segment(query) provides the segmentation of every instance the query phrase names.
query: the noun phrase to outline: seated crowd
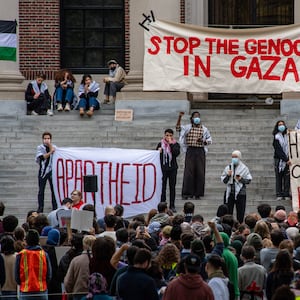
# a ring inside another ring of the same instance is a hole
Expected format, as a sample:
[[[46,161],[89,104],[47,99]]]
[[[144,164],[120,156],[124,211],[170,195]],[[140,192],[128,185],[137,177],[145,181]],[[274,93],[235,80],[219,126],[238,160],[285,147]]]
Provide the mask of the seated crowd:
[[[182,213],[174,215],[165,202],[159,202],[157,209],[151,209],[146,216],[140,215],[128,220],[123,218],[124,208],[120,205],[106,207],[103,219],[94,217],[93,228],[88,232],[78,232],[69,228],[60,228],[57,219],[61,210],[76,209],[94,211],[94,206],[67,197],[63,202],[63,206],[46,215],[32,211],[28,212],[26,222],[20,226],[18,219],[12,215],[5,216],[0,223],[0,240],[2,256],[0,254],[0,283],[2,295],[15,299],[32,299],[79,299],[162,299],[166,300],[199,299],[217,300],[242,299],[295,299],[294,289],[300,288],[300,244],[299,221],[300,213],[291,212],[287,213],[284,206],[276,206],[274,213],[269,204],[259,204],[256,212],[246,215],[242,224],[238,223],[228,212],[227,205],[220,205],[214,218],[206,222],[202,216],[196,213],[193,202],[185,202]],[[63,255],[58,259],[57,248],[66,249]],[[0,202],[0,215],[4,214],[4,205]]]
[[[50,94],[47,85],[45,82],[46,76],[43,74],[38,74],[35,79],[28,84],[25,94],[25,99],[27,103],[27,111],[31,113],[31,115],[46,115],[53,116],[53,112],[55,108],[59,112],[63,111],[68,112],[73,109],[79,110],[79,113],[82,118],[85,114],[91,118],[95,110],[99,110],[100,106],[100,100],[98,99],[100,88],[100,84],[93,80],[91,75],[87,74],[84,74],[80,83],[77,95],[74,91],[76,80],[71,71],[66,69],[62,69],[56,72],[54,80],[55,81],[54,86],[55,90],[52,98]],[[124,86],[126,82],[125,81],[126,71],[114,60],[109,60],[107,64],[109,72],[108,76],[103,79],[104,84],[105,82],[104,91],[105,99],[102,101],[106,104],[113,104],[116,99],[116,93],[120,91]]]

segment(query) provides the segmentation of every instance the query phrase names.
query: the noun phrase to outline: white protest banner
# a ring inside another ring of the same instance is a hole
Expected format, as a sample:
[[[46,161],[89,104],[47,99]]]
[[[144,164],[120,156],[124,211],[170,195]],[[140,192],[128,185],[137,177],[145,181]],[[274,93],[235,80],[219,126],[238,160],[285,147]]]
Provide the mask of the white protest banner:
[[[144,29],[144,53],[143,90],[148,91],[154,90],[165,91],[213,92],[220,93],[280,93],[286,91],[300,91],[299,77],[300,65],[300,24],[254,29],[218,29],[156,20],[148,24],[148,30]]]
[[[300,130],[290,130],[288,131],[289,153],[289,159],[291,160],[290,173],[290,182],[292,197],[292,207],[293,211],[297,212],[300,208]]]
[[[159,151],[147,150],[106,148],[57,148],[53,156],[52,167],[53,183],[55,194],[58,204],[66,197],[70,197],[71,192],[75,189],[84,192],[84,187],[83,178],[87,175],[97,175],[98,192],[95,193],[95,200],[97,216],[99,218],[104,216],[104,208],[108,205],[113,205],[120,204],[124,206],[124,217],[128,217],[143,213],[147,213],[151,208],[156,208],[160,200],[162,180],[162,176]],[[93,193],[82,193],[84,202],[93,204]]]

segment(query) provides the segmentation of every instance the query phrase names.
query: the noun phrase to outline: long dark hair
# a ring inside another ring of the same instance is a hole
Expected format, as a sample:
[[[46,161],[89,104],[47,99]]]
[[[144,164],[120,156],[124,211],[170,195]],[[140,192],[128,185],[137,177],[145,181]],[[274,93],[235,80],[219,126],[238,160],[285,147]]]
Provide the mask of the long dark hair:
[[[89,74],[84,74],[81,81],[81,84],[85,85],[85,82],[86,78],[90,78],[92,81],[92,76]]]
[[[278,128],[278,124],[281,123],[283,123],[285,125],[285,129],[282,133],[284,136],[287,132],[287,127],[284,120],[278,120],[275,125],[272,133],[274,137],[279,131]]]

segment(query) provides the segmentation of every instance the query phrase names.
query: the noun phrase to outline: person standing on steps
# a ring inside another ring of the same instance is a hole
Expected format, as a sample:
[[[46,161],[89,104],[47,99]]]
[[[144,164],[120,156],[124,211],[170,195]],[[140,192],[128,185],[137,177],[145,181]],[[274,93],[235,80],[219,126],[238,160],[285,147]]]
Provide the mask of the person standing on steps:
[[[290,199],[290,179],[289,166],[291,165],[291,161],[289,160],[288,151],[288,145],[287,128],[285,122],[282,120],[277,121],[273,130],[273,134],[274,138],[273,140],[274,156],[274,165],[276,184],[276,196],[278,201],[283,200],[287,198]]]
[[[178,164],[177,163],[177,157],[180,153],[180,146],[174,138],[174,133],[172,129],[165,129],[164,136],[160,143],[159,142],[156,149],[160,151],[160,159],[163,176],[162,181],[162,186],[161,201],[166,203],[166,192],[167,182],[169,179],[170,199],[170,203],[169,208],[174,212],[176,212],[175,205],[176,189],[175,191],[176,184]]]
[[[237,219],[239,223],[243,223],[246,205],[246,184],[250,184],[252,177],[248,168],[241,160],[242,156],[241,152],[238,150],[232,151],[232,162],[226,166],[221,176],[221,181],[227,185],[227,187],[224,196],[224,202],[228,208],[228,214],[233,214],[234,206],[236,204]]]
[[[52,156],[55,151],[56,146],[52,144],[52,134],[49,132],[44,132],[42,135],[43,143],[37,147],[36,155],[35,160],[39,165],[38,182],[39,187],[38,196],[38,208],[37,212],[42,213],[44,209],[44,197],[45,187],[48,180],[51,192],[52,202],[52,210],[57,209],[57,203],[55,198],[53,186],[52,181]]]
[[[186,200],[190,198],[200,199],[201,196],[204,196],[205,178],[205,171],[207,147],[208,145],[212,144],[212,139],[209,130],[201,123],[200,114],[198,111],[192,113],[190,120],[191,123],[186,125],[181,125],[181,119],[184,113],[180,112],[176,126],[176,130],[180,132],[179,142],[184,152],[186,152],[184,174],[183,178],[182,197]]]

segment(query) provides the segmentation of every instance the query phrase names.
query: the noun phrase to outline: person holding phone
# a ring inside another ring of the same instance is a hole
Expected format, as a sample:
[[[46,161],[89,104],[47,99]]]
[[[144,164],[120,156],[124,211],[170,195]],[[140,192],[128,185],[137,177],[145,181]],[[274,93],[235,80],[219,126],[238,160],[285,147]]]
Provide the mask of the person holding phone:
[[[252,177],[248,168],[241,160],[242,156],[241,152],[238,150],[232,151],[232,160],[230,164],[225,167],[221,176],[221,181],[228,186],[227,187],[224,196],[224,202],[228,207],[228,213],[233,215],[234,205],[236,206],[237,215],[237,219],[241,224],[244,219],[245,210],[246,206],[246,184],[250,184]]]

